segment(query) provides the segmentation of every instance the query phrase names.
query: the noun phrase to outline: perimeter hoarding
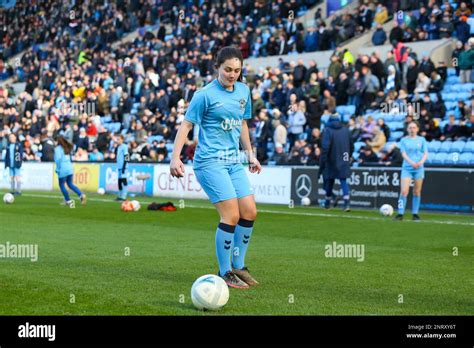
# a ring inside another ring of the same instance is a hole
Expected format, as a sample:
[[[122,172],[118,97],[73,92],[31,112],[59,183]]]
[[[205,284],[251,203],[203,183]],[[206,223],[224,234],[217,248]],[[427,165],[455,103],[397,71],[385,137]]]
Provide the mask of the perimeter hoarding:
[[[425,173],[425,178],[423,186],[421,209],[466,212],[474,212],[474,169],[444,169],[426,168]],[[372,167],[364,167],[360,168],[354,168],[348,181],[350,186],[351,206],[355,208],[377,208],[386,203],[396,207],[400,189],[400,168]],[[318,205],[325,197],[322,178],[317,178],[318,167],[309,168],[300,167],[293,168],[292,179],[292,198],[296,203],[300,202],[302,197],[309,197],[313,205]],[[337,195],[342,196],[342,191],[337,180],[333,191]],[[409,209],[411,206],[411,192],[407,200]]]

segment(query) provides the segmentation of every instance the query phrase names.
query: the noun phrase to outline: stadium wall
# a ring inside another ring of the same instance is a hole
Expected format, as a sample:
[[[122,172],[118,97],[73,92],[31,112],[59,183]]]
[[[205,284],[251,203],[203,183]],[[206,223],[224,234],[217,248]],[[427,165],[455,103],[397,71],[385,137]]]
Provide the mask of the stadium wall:
[[[315,60],[318,64],[319,69],[325,71],[331,62],[330,58],[335,50],[329,50],[327,51],[321,51],[306,53],[264,57],[256,58],[249,58],[245,60],[245,64],[250,67],[249,71],[258,73],[259,69],[263,69],[269,66],[274,67],[278,67],[280,58],[286,62],[302,60],[305,65],[308,65],[311,60]],[[451,45],[452,38],[439,40],[423,41],[404,44],[411,48],[417,55],[421,59],[424,53],[432,54],[434,50],[437,50],[434,63],[437,65],[439,61],[445,61],[449,66],[451,52],[447,46]],[[388,44],[379,46],[368,46],[365,44],[371,40],[371,35],[363,35],[363,37],[357,38],[347,43],[343,47],[348,48],[355,57],[360,54],[370,55],[376,50],[382,59],[385,59],[387,52],[393,49],[392,45]]]
[[[325,195],[322,185],[322,178],[318,178],[318,167],[266,166],[260,175],[248,175],[257,203],[292,204],[298,205],[303,197],[309,197],[313,205],[319,205]],[[457,212],[474,213],[474,169],[428,168],[425,171],[425,180],[422,196],[422,209]],[[183,199],[208,199],[197,180],[191,165],[185,165],[185,177],[180,179],[173,178],[169,173],[169,166],[165,164],[148,164],[130,163],[129,168],[129,192],[158,197],[169,197]],[[400,168],[370,167],[353,168],[349,182],[351,186],[351,205],[356,208],[377,208],[386,203],[397,206],[400,180]],[[74,183],[87,192],[96,192],[99,187],[104,188],[109,193],[115,193],[117,189],[117,172],[115,163],[74,163]],[[23,188],[27,190],[40,190],[45,191],[58,190],[57,179],[53,163],[26,163],[22,166]],[[0,189],[10,189],[9,172],[0,164]],[[340,186],[336,184],[335,193],[341,195]],[[411,199],[407,199],[410,207]],[[142,180],[141,176],[149,179]]]

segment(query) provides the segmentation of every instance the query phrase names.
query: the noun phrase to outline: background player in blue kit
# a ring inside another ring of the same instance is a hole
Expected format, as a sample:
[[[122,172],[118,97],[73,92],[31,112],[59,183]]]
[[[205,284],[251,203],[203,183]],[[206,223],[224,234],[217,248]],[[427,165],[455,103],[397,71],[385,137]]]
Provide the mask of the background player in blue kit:
[[[73,145],[67,141],[64,137],[60,136],[57,139],[57,145],[54,151],[54,159],[56,166],[56,172],[58,176],[59,184],[60,189],[64,197],[65,203],[61,203],[67,205],[71,208],[75,208],[74,201],[70,198],[67,188],[66,190],[66,185],[78,195],[83,205],[86,204],[86,195],[83,194],[78,187],[73,184],[73,167],[71,159],[71,155],[73,147]]]
[[[5,163],[5,168],[9,168],[10,179],[11,187],[11,193],[17,195],[21,194],[21,169],[23,157],[23,149],[21,143],[17,142],[17,138],[15,134],[11,133],[8,138],[9,142],[6,148],[5,157],[4,159]],[[16,182],[16,187],[14,186]]]
[[[116,200],[119,201],[125,201],[127,197],[127,188],[128,184],[127,177],[127,165],[129,161],[129,157],[128,146],[124,142],[124,135],[120,134],[116,136],[116,141],[118,145],[116,149],[116,156],[118,175],[118,184],[119,194]]]
[[[251,173],[260,173],[262,168],[252,151],[248,126],[246,120],[251,118],[251,99],[249,87],[241,82],[242,76],[243,57],[239,49],[231,47],[224,47],[218,52],[215,67],[218,72],[218,77],[194,94],[182,123],[176,136],[170,169],[171,175],[175,177],[183,177],[185,168],[179,157],[188,135],[194,124],[199,125],[199,136],[193,164],[196,177],[211,201],[217,209],[221,219],[215,237],[216,252],[219,265],[219,274],[231,288],[247,288],[258,283],[250,274],[245,264],[245,257],[257,212],[254,197],[246,173],[240,160],[239,141],[245,151]]]
[[[402,165],[401,182],[401,190],[398,205],[398,213],[395,218],[395,220],[403,220],[403,214],[404,214],[411,181],[414,180],[412,207],[413,220],[421,220],[418,214],[421,201],[421,193],[424,176],[424,164],[428,157],[428,146],[425,138],[417,135],[419,130],[419,125],[415,122],[411,122],[407,127],[408,135],[401,140],[400,145],[400,149],[404,160]]]

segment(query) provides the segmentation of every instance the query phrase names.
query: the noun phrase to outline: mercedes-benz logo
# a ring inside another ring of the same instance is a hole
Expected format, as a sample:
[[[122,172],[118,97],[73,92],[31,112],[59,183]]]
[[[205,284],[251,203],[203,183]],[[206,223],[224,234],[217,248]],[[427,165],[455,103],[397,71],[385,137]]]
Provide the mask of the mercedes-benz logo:
[[[312,190],[312,184],[311,179],[308,175],[304,174],[301,174],[297,179],[295,184],[296,188],[296,193],[299,198],[308,197],[310,194]]]

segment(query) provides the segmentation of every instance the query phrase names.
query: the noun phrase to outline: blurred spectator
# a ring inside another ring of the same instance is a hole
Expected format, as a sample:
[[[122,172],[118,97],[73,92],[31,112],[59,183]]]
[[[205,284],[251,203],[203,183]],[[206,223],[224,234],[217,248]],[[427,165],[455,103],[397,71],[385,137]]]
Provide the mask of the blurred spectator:
[[[385,135],[377,125],[373,129],[373,136],[371,140],[366,141],[366,144],[372,148],[373,152],[377,153],[381,151],[385,144],[387,139],[386,139]]]
[[[455,116],[453,115],[449,115],[448,123],[444,126],[443,133],[440,138],[442,140],[448,140],[446,139],[455,140],[458,136],[458,127],[455,120]]]
[[[403,159],[402,155],[399,149],[396,145],[395,143],[388,146],[387,150],[382,150],[380,159],[380,163],[387,166],[391,166],[398,167],[402,165]]]
[[[374,46],[377,46],[382,45],[386,42],[387,38],[387,35],[383,28],[382,24],[377,24],[376,29],[373,34],[372,37],[372,42]]]
[[[361,166],[365,166],[365,165],[369,166],[379,162],[379,160],[376,154],[375,154],[370,146],[365,146],[361,148],[360,153],[358,160],[359,165]]]
[[[465,44],[465,48],[459,55],[460,83],[470,83],[471,79],[471,74],[474,67],[474,36],[467,41],[469,42]]]

